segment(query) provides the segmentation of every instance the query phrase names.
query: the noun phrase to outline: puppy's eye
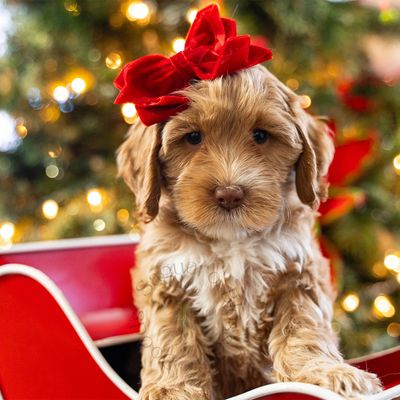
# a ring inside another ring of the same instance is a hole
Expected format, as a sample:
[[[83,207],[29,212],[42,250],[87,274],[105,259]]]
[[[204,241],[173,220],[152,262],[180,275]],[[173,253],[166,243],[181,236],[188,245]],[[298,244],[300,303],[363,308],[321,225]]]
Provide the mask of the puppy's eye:
[[[191,132],[187,134],[186,134],[185,138],[188,143],[192,145],[197,145],[201,143],[202,141],[202,135],[200,132],[194,131],[196,132]]]
[[[266,142],[269,139],[270,135],[269,133],[261,129],[254,129],[252,133],[254,139],[257,144],[262,144]]]

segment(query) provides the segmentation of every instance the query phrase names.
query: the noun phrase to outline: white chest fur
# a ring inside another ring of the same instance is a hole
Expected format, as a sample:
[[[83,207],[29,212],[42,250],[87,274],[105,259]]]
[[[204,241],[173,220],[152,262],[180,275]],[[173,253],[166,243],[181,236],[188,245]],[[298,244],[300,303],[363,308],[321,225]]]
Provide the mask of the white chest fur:
[[[261,313],[267,312],[266,307],[274,307],[268,301],[268,295],[270,279],[272,275],[285,272],[289,260],[294,262],[301,268],[304,260],[311,251],[311,238],[309,234],[304,236],[299,232],[281,232],[274,234],[261,234],[235,241],[219,241],[204,243],[193,241],[182,244],[179,249],[164,258],[161,267],[161,278],[167,281],[171,279],[178,280],[185,289],[192,294],[191,299],[192,307],[203,320],[203,327],[212,343],[218,341],[227,329],[231,329],[231,319],[235,318],[235,323],[243,332],[255,329],[260,320]],[[227,310],[230,310],[231,318],[227,318]],[[261,298],[263,305],[260,307]]]

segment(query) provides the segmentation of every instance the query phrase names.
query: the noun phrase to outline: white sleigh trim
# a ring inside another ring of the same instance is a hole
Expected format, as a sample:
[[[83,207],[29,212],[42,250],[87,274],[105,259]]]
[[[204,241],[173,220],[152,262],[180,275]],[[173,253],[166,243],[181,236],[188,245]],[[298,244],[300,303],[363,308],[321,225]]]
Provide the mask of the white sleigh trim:
[[[121,234],[119,235],[111,235],[90,237],[66,239],[32,242],[13,244],[9,247],[5,248],[0,248],[0,255],[4,254],[25,253],[47,251],[75,249],[84,248],[88,248],[108,246],[116,246],[128,244],[135,244],[139,242],[140,238],[139,234]]]

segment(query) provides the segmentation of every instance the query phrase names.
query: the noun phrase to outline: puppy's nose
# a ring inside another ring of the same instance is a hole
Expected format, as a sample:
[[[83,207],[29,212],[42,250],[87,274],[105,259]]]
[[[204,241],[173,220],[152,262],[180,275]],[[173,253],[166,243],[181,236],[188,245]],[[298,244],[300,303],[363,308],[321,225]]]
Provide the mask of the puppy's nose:
[[[241,205],[243,201],[244,196],[244,192],[240,186],[218,186],[215,190],[214,194],[218,204],[221,207],[228,210],[233,209]]]

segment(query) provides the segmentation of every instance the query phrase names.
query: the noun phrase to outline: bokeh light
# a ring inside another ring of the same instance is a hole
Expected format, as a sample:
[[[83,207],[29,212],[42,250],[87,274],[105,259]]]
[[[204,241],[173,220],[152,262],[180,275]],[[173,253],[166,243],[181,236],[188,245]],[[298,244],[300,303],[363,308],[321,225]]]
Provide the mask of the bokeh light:
[[[12,239],[15,233],[15,226],[13,223],[9,222],[4,222],[0,227],[0,237],[4,240],[8,241]]]
[[[191,8],[187,11],[186,16],[186,18],[188,22],[192,24],[194,22],[196,15],[198,11],[199,10],[195,8]]]
[[[398,154],[393,160],[393,165],[395,169],[396,173],[400,174],[400,154]]]
[[[6,152],[13,151],[22,143],[21,137],[17,134],[15,121],[10,114],[5,111],[0,111],[0,152]]]
[[[62,151],[62,147],[59,145],[57,145],[48,150],[48,154],[50,157],[54,159],[59,157],[61,155]]]
[[[46,200],[42,205],[42,212],[45,218],[50,220],[54,219],[58,215],[59,209],[58,203],[54,200]]]
[[[7,51],[8,33],[12,28],[13,24],[12,17],[11,13],[8,11],[3,3],[4,2],[0,0],[0,53],[0,57],[2,57],[6,52]]]
[[[76,93],[79,94],[83,93],[86,89],[86,83],[84,79],[79,77],[72,80],[71,85],[72,90]]]
[[[106,66],[111,69],[115,69],[119,68],[122,64],[123,59],[122,58],[121,54],[117,52],[112,52],[108,54],[105,60]]]
[[[297,79],[291,78],[286,81],[286,85],[291,89],[293,90],[297,90],[299,87],[299,81]]]
[[[130,3],[126,11],[126,16],[128,20],[132,21],[141,20],[145,20],[149,17],[150,13],[150,9],[148,5],[144,2],[140,1],[137,1]]]
[[[95,230],[99,232],[104,231],[105,227],[106,229],[106,224],[104,220],[102,219],[97,219],[93,222],[93,226]]]
[[[303,109],[306,109],[310,107],[312,103],[312,102],[311,98],[307,95],[304,95],[300,96],[300,104]]]
[[[102,195],[98,189],[93,189],[87,192],[87,200],[90,205],[96,207],[96,206],[100,206],[102,203],[103,199]]]
[[[52,164],[51,164],[47,166],[45,170],[47,177],[48,177],[52,179],[56,178],[59,174],[60,170],[59,169],[56,165]]]
[[[27,136],[28,132],[28,131],[25,125],[21,124],[18,124],[15,130],[19,137],[24,138]]]
[[[393,317],[395,313],[395,308],[390,300],[387,296],[382,294],[377,297],[374,301],[374,311],[376,315],[376,316],[380,317],[389,318]]]
[[[386,268],[393,271],[400,272],[400,258],[395,254],[387,254],[384,260],[384,264]]]
[[[70,94],[68,89],[64,86],[56,86],[53,91],[53,98],[59,103],[65,103],[69,98]]]
[[[78,4],[76,0],[65,0],[64,3],[64,8],[73,15],[77,17],[80,13],[80,9]]]
[[[126,103],[121,106],[121,111],[123,116],[127,118],[131,118],[135,117],[137,113],[136,110],[135,105],[132,103]]]
[[[388,325],[387,330],[388,335],[392,337],[400,337],[400,323],[397,323],[393,322]]]
[[[180,37],[173,39],[173,43],[172,46],[175,52],[179,52],[184,50],[185,43],[185,39]]]
[[[359,306],[360,302],[359,296],[355,293],[348,293],[344,298],[341,303],[344,310],[348,312],[352,312],[356,310]]]
[[[130,215],[128,210],[126,209],[119,209],[117,212],[117,218],[120,223],[125,224],[129,221],[129,219]]]

